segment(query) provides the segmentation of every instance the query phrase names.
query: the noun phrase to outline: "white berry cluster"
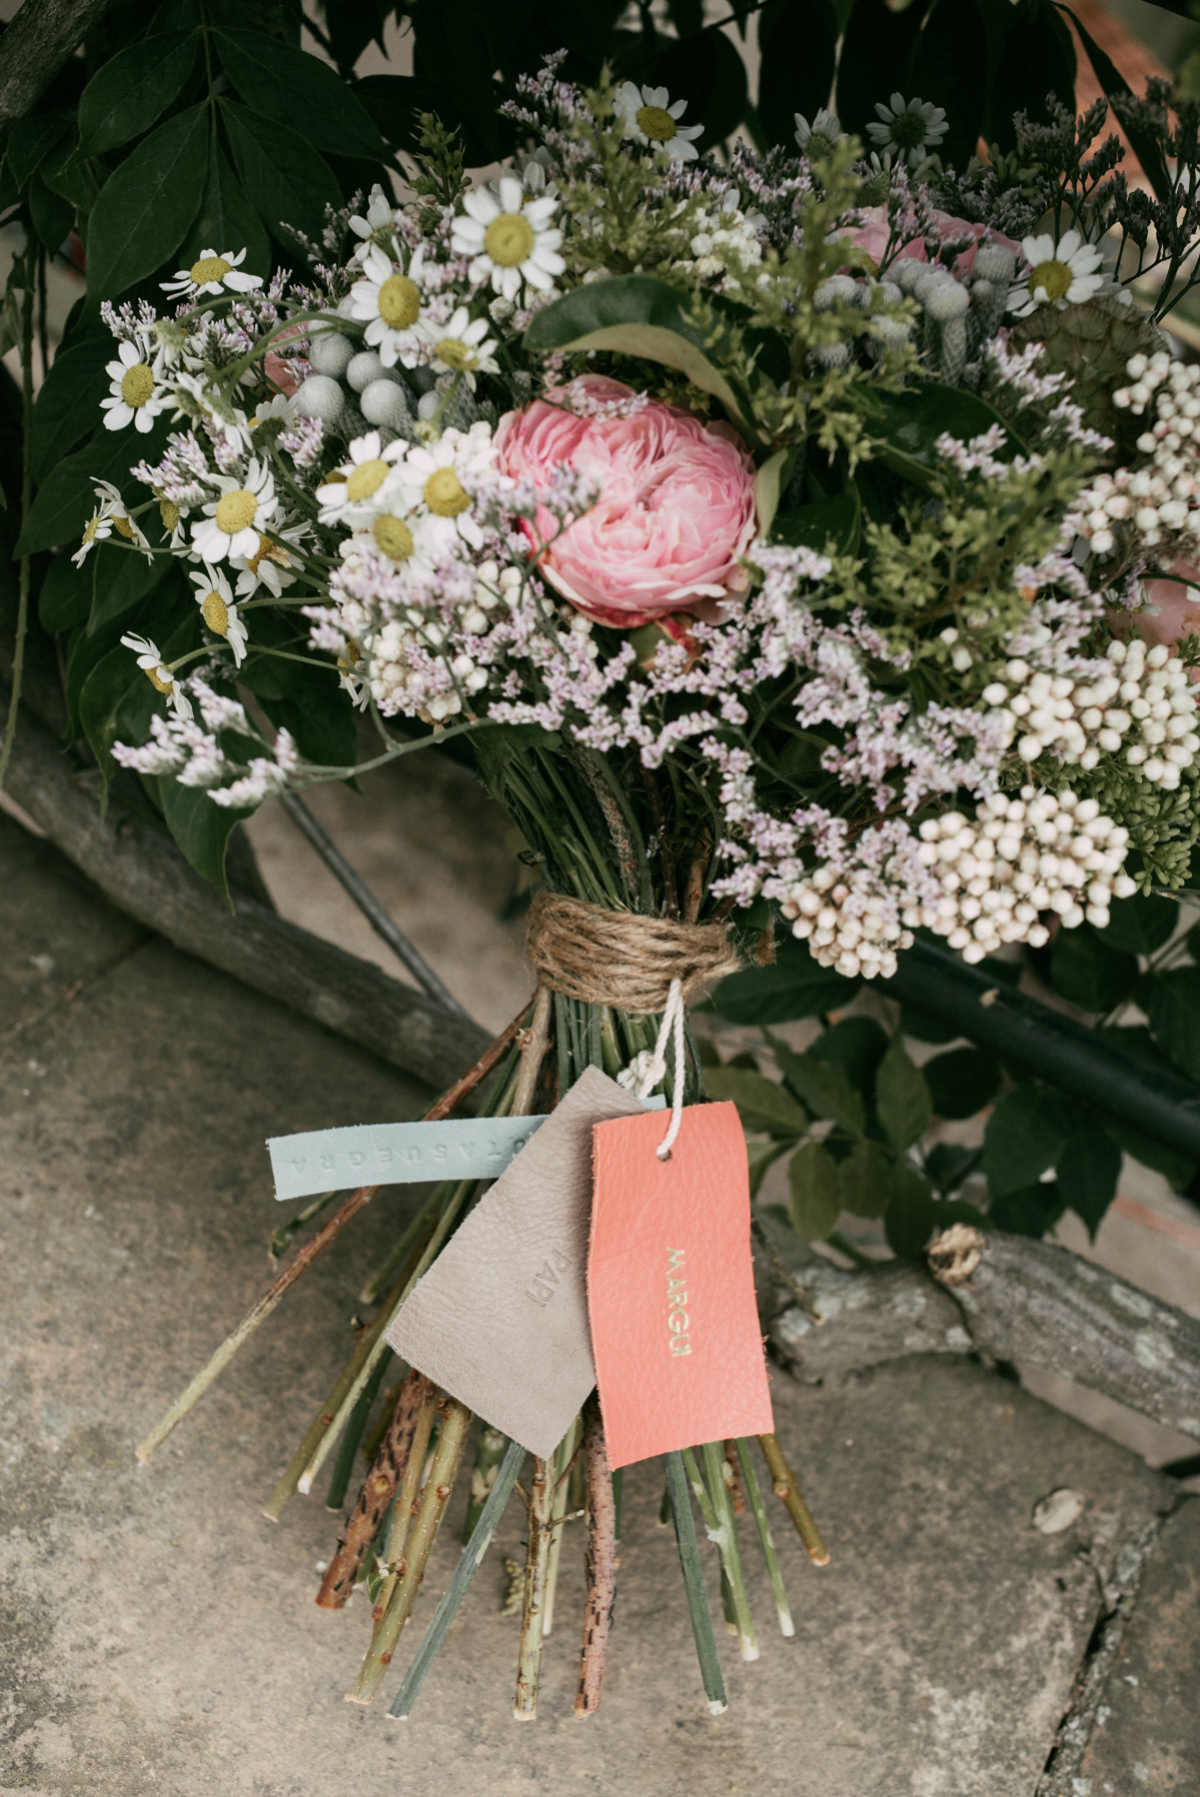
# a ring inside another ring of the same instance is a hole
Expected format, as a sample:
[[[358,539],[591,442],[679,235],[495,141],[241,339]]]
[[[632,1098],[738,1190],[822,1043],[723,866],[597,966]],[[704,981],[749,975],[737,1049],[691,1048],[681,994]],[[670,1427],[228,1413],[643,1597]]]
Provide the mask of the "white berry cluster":
[[[1017,800],[994,794],[977,808],[974,823],[955,810],[920,824],[918,857],[936,878],[942,893],[935,903],[914,905],[902,913],[906,926],[924,925],[943,937],[970,962],[977,962],[1006,943],[1023,942],[1035,947],[1045,944],[1049,934],[1038,915],[1048,910],[1058,913],[1064,927],[1073,928],[1086,921],[1102,928],[1108,923],[1111,898],[1132,896],[1135,882],[1122,872],[1129,831],[1102,814],[1095,800],[1080,799],[1068,791],[1055,796],[1026,785]]]
[[[1124,750],[1124,760],[1146,780],[1169,791],[1179,787],[1181,772],[1191,765],[1200,749],[1195,693],[1180,662],[1162,644],[1147,649],[1138,637],[1128,645],[1114,640],[1106,651],[1110,670],[1098,677],[1078,679],[1035,670],[1024,660],[1014,659],[1005,664],[1003,680],[994,680],[982,693],[983,700],[1009,722],[1021,758],[1030,764],[1049,751],[1066,764],[1093,769],[1102,755]]]
[[[864,889],[864,878],[855,870],[837,871],[826,863],[791,886],[780,907],[783,916],[792,922],[792,934],[808,942],[812,957],[823,967],[833,967],[846,977],[891,978],[897,970],[897,952],[912,945],[913,934],[897,920],[894,894]],[[846,907],[849,900],[855,900],[852,910]]]
[[[725,193],[717,207],[699,213],[689,245],[691,253],[690,271],[703,280],[712,281],[719,286],[729,269],[737,271],[757,266],[762,261],[762,242],[759,234],[766,224],[762,214],[754,210],[742,212],[737,190],[732,188]]]
[[[1148,466],[1101,473],[1081,497],[1079,528],[1098,554],[1110,554],[1116,542],[1114,526],[1128,522],[1144,547],[1153,548],[1170,538],[1178,553],[1200,545],[1200,367],[1175,361],[1164,351],[1134,355],[1125,366],[1133,384],[1114,393],[1113,403],[1139,417],[1153,407],[1154,423],[1136,439],[1139,452],[1152,458]]]

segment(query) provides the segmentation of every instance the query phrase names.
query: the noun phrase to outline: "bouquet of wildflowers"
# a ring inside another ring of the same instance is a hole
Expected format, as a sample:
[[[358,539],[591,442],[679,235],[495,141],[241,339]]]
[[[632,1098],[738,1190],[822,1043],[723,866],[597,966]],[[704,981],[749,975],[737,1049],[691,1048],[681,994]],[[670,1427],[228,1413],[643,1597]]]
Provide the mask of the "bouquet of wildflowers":
[[[1189,280],[1196,120],[1181,124],[1177,185],[1157,208],[1122,183],[1110,148],[1083,160],[1101,118],[1026,128],[1025,160],[942,168],[943,113],[896,93],[862,146],[827,113],[797,121],[797,151],[698,159],[684,100],[627,82],[584,94],[560,80],[553,58],[511,108],[528,153],[487,186],[468,183],[454,139],[429,117],[411,187],[399,204],[378,186],[350,218],[331,217],[313,287],[252,270],[217,245],[168,285],[170,304],[106,310],[117,345],[105,423],[129,434],[129,481],[101,487],[76,562],[104,538],[152,565],[181,564],[192,598],[123,643],[147,678],[109,727],[112,761],[211,806],[227,828],[267,799],[459,737],[472,745],[481,777],[509,810],[547,891],[583,908],[729,932],[732,950],[769,959],[776,916],[823,966],[850,978],[887,977],[920,929],[972,960],[1108,916],[1114,898],[1183,882],[1197,831],[1196,641],[1178,647],[1200,535],[1200,383],[1155,321]],[[502,1040],[487,1103],[494,1112],[555,1103],[590,1065],[696,1099],[703,1079],[692,1042],[672,1080],[657,1057],[658,1007],[627,1007],[546,977],[552,992],[523,1041]],[[408,1609],[437,1520],[401,1555],[416,1490],[394,1466],[386,1504],[361,1503],[337,1567],[369,1581],[377,1625],[359,1695],[375,1689]],[[389,1293],[349,1378],[281,1488],[305,1484],[346,1425],[352,1458],[385,1364],[382,1330],[473,1192],[441,1187],[374,1288]],[[726,1612],[748,1658],[758,1653],[724,1511],[732,1477],[758,1491],[743,1444],[690,1459],[692,1489],[721,1548]],[[435,1488],[463,1451],[456,1418],[419,1393],[392,1415],[416,1469],[436,1422]],[[550,1527],[531,1534],[518,1710],[535,1700]],[[538,1479],[561,1518],[582,1439],[578,1428]],[[289,667],[321,673],[323,709],[279,711]],[[820,1543],[771,1437],[767,1464],[819,1560]],[[138,461],[138,436],[164,411],[175,424],[159,461]],[[484,1494],[502,1448],[483,1431],[476,1471]],[[786,1633],[791,1627],[765,1522],[761,1531]]]

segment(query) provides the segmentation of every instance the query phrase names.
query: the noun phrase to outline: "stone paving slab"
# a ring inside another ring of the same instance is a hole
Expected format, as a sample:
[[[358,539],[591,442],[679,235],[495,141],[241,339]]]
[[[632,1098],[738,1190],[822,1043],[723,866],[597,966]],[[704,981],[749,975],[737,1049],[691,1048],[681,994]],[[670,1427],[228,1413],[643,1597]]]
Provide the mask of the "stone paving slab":
[[[723,1649],[731,1710],[714,1721],[704,1711],[671,1537],[656,1524],[662,1473],[649,1464],[627,1478],[618,1606],[603,1709],[581,1726],[569,1715],[578,1652],[582,1542],[569,1538],[538,1724],[511,1722],[517,1623],[500,1615],[503,1553],[520,1553],[522,1517],[514,1503],[410,1723],[342,1702],[370,1630],[364,1602],[328,1616],[311,1601],[338,1528],[318,1499],[296,1500],[274,1528],[260,1506],[348,1352],[358,1291],[412,1202],[411,1192],[385,1192],[310,1273],[149,1467],[137,1467],[132,1446],[267,1282],[265,1241],[282,1213],[272,1200],[263,1138],[290,1129],[414,1115],[420,1090],[356,1049],[153,940],[134,946],[99,908],[72,926],[92,974],[74,997],[26,1014],[19,1038],[0,1044],[0,1340],[5,1374],[0,1424],[0,1797],[422,1797],[487,1789],[506,1797],[559,1797],[586,1789],[629,1797],[860,1797],[1033,1797],[1121,1553],[1174,1501],[1170,1484],[1127,1453],[980,1366],[905,1360],[837,1389],[800,1390],[776,1374],[777,1427],[831,1544],[832,1565],[813,1570],[780,1517],[775,1528],[798,1625],[795,1641],[781,1640],[747,1539],[763,1657],[747,1667]],[[10,938],[36,941],[63,877],[49,853],[14,882],[0,841],[0,917]],[[417,1607],[410,1651],[454,1562],[461,1493]],[[1031,1525],[1039,1500],[1066,1486],[1084,1499],[1077,1521],[1051,1536]]]

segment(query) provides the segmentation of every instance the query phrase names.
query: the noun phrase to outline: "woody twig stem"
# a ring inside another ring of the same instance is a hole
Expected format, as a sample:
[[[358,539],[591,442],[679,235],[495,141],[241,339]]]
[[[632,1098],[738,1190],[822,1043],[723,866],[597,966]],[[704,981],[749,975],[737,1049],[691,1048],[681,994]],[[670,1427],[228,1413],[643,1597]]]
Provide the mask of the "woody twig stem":
[[[464,1546],[469,1542],[477,1524],[485,1502],[497,1475],[497,1469],[505,1454],[507,1439],[501,1431],[486,1424],[481,1429],[472,1476],[470,1496],[462,1534],[462,1542]]]
[[[829,1564],[830,1556],[819,1529],[801,1494],[795,1475],[788,1464],[774,1434],[759,1435],[759,1442],[772,1478],[774,1494],[784,1503],[805,1548],[814,1564],[822,1566]]]
[[[548,1639],[552,1632],[558,1574],[567,1505],[571,1481],[570,1474],[580,1447],[581,1419],[577,1416],[555,1454],[553,1462],[554,1487],[552,1496],[550,1520],[550,1543],[543,1614],[543,1636]]]
[[[747,1494],[764,1556],[776,1606],[781,1634],[786,1638],[794,1637],[795,1630],[787,1595],[763,1500],[746,1441],[740,1437],[735,1445]]]
[[[417,1414],[413,1437],[399,1491],[392,1508],[388,1534],[380,1557],[386,1571],[372,1611],[374,1626],[371,1644],[363,1665],[377,1652],[379,1628],[389,1606],[393,1592],[404,1569],[404,1552],[418,1506],[418,1495],[440,1396],[436,1387],[430,1387]]]
[[[345,1534],[327,1571],[315,1601],[321,1608],[342,1608],[352,1590],[365,1557],[409,1464],[418,1419],[435,1388],[430,1380],[415,1370],[407,1375],[392,1422],[365,1480]]]
[[[724,1444],[708,1443],[701,1448],[713,1520],[709,1523],[710,1533],[720,1552],[730,1631],[737,1637],[741,1658],[748,1662],[759,1659],[759,1650],[741,1564],[730,1492],[723,1475]]]
[[[534,1457],[528,1513],[528,1541],[514,1716],[519,1721],[536,1719],[544,1622],[543,1612],[551,1533],[551,1514],[553,1499],[553,1457],[550,1462]]]
[[[471,1421],[471,1412],[453,1398],[441,1400],[441,1428],[433,1461],[404,1550],[404,1566],[352,1693],[347,1693],[347,1701],[365,1703],[371,1700],[394,1653],[395,1646],[411,1612],[456,1478]]]
[[[584,1444],[588,1478],[589,1508],[589,1531],[586,1567],[587,1585],[579,1682],[572,1712],[580,1719],[599,1708],[607,1644],[612,1625],[615,1600],[615,1577],[619,1564],[615,1556],[616,1522],[612,1480],[607,1461],[604,1431],[598,1401],[594,1392],[586,1405],[584,1424]]]
[[[531,1020],[521,1042],[521,1059],[510,1111],[511,1116],[522,1116],[530,1114],[541,1066],[549,1044],[549,1028],[554,996],[548,987],[540,987],[537,993]]]

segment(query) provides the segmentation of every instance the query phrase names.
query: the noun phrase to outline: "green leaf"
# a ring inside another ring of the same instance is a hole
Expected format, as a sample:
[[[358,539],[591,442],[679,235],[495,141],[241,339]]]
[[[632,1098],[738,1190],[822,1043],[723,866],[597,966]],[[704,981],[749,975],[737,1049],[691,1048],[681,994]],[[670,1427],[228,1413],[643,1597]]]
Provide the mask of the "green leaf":
[[[822,1240],[835,1228],[842,1209],[839,1169],[825,1149],[816,1143],[806,1143],[792,1156],[788,1170],[791,1222],[798,1235],[806,1241]]]
[[[102,541],[93,550],[89,559],[92,564],[93,595],[87,629],[90,636],[120,619],[160,586],[180,566],[173,557],[157,556],[150,560],[141,554]]]
[[[829,102],[840,26],[830,0],[791,0],[791,4],[765,9],[760,15],[760,64],[758,110],[761,126],[770,146],[782,146],[790,156],[796,154],[794,114],[798,111],[811,121],[815,113]]]
[[[150,434],[101,430],[89,444],[54,466],[37,493],[14,553],[18,557],[67,544],[77,548],[85,525],[95,509],[94,479],[106,479],[118,485],[128,484],[130,464],[142,456],[153,463],[164,452],[168,425],[164,416],[159,418]]]
[[[129,650],[119,646],[108,651],[90,671],[80,693],[79,706],[80,723],[106,782],[116,770],[111,753],[114,742],[121,740],[140,744],[150,738],[150,718],[157,712],[159,696]]]
[[[924,1172],[939,1194],[957,1190],[975,1170],[981,1159],[981,1148],[942,1142],[935,1145],[924,1158]]]
[[[816,963],[805,943],[789,935],[778,942],[776,963],[765,967],[754,967],[726,978],[715,988],[708,1007],[732,1023],[767,1026],[822,1014],[844,1007],[855,996],[860,984]]]
[[[916,0],[897,11],[884,0],[857,0],[845,28],[838,70],[835,111],[843,129],[863,136],[867,150],[873,148],[864,131],[868,122],[878,122],[874,108],[902,83],[927,10],[926,0]],[[913,89],[903,86],[904,95],[911,97]]]
[[[19,189],[24,189],[50,150],[68,133],[74,121],[70,112],[45,110],[19,119],[12,129],[7,142],[6,154],[8,166]]]
[[[671,96],[686,95],[689,105],[687,119],[704,125],[704,133],[695,146],[702,155],[731,135],[742,121],[747,98],[746,64],[732,41],[719,30],[702,29],[671,39],[660,39],[661,48],[653,67],[653,83],[667,88]]]
[[[244,249],[247,253],[242,268],[245,273],[269,277],[272,259],[268,238],[257,211],[238,182],[228,160],[218,144],[214,133],[209,142],[207,178],[199,212],[187,236],[180,259],[180,266],[190,267],[206,248],[213,247],[220,255],[227,247],[237,253]]]
[[[106,59],[84,89],[79,107],[80,156],[91,159],[128,142],[148,130],[180,92],[194,62],[198,41],[198,33],[168,30],[133,43]]]
[[[1087,1226],[1090,1239],[1094,1241],[1100,1222],[1116,1194],[1122,1163],[1121,1151],[1097,1116],[1092,1115],[1076,1124],[1058,1161],[1056,1172],[1059,1195],[1066,1206],[1074,1211]]]
[[[876,1072],[888,1049],[889,1039],[886,1033],[873,1018],[856,1016],[846,1018],[825,1031],[809,1046],[808,1053],[815,1059],[827,1062],[844,1073],[852,1086],[868,1101],[873,1091]]]
[[[1149,956],[1168,941],[1177,927],[1180,907],[1174,900],[1155,893],[1110,901],[1109,924],[1096,932],[1111,948],[1133,955]]]
[[[1013,121],[1015,113],[1027,112],[1034,123],[1047,123],[1046,95],[1053,92],[1069,110],[1073,109],[1077,61],[1068,29],[1049,0],[1020,0],[1011,7],[1006,43],[997,58],[989,95],[989,118],[985,121],[984,134],[989,144],[994,140],[1005,153],[1014,150],[1017,142]]]
[[[879,1218],[887,1211],[892,1194],[892,1161],[880,1143],[864,1138],[855,1145],[851,1153],[839,1163],[838,1170],[841,1184],[843,1207],[855,1215],[866,1218]]]
[[[1105,1118],[1105,1128],[1124,1151],[1142,1164],[1162,1174],[1176,1191],[1186,1191],[1194,1181],[1198,1170],[1196,1162],[1159,1142],[1152,1136],[1110,1113]]]
[[[70,452],[83,437],[92,433],[101,424],[100,401],[106,396],[110,382],[104,367],[117,356],[117,344],[106,330],[102,336],[91,332],[57,352],[36,398],[31,445],[32,472],[35,485],[43,480],[53,465]]]
[[[834,1121],[853,1134],[860,1135],[865,1127],[865,1105],[863,1099],[840,1068],[814,1057],[811,1053],[799,1055],[772,1039],[772,1047],[787,1084],[814,1116]]]
[[[281,220],[319,241],[325,225],[325,206],[340,207],[343,197],[336,177],[324,158],[302,134],[256,115],[223,96],[219,103],[237,171],[248,199],[268,226],[276,231]]]
[[[1139,990],[1139,1001],[1146,1012],[1157,1043],[1183,1073],[1193,1080],[1200,1081],[1200,967],[1189,966],[1150,975]]]
[[[877,1113],[890,1142],[898,1150],[904,1150],[920,1139],[929,1126],[932,1112],[931,1095],[925,1080],[906,1052],[901,1035],[896,1034],[876,1071],[875,1100]]]
[[[1159,202],[1168,207],[1174,204],[1171,180],[1160,140],[1152,132],[1139,126],[1135,119],[1128,123],[1122,122],[1122,128]],[[1111,103],[1114,97],[1133,96],[1133,90],[1108,56],[1094,40],[1072,8],[1057,0],[1059,10],[1072,20],[1101,90]]]
[[[1007,1094],[997,1105],[986,1125],[983,1165],[993,1195],[1011,1193],[1035,1183],[1042,1173],[1055,1166],[1068,1137],[1068,1123],[1060,1096],[1045,1087],[1024,1085]]]
[[[36,235],[50,255],[57,255],[74,225],[75,209],[73,205],[51,190],[38,172],[32,178],[28,188],[27,200]]]
[[[85,622],[90,610],[92,598],[92,580],[86,568],[78,569],[72,564],[69,551],[64,550],[53,558],[43,580],[38,599],[38,617],[43,629],[54,634]]]
[[[1109,1011],[1131,995],[1139,977],[1138,958],[1108,946],[1091,926],[1085,923],[1074,929],[1058,929],[1051,953],[1050,969],[1053,988],[1072,1003],[1087,1011],[1102,1013]]]
[[[707,1069],[704,1078],[705,1088],[709,1097],[716,1100],[729,1100],[736,1103],[743,1127],[749,1133],[768,1133],[798,1138],[806,1132],[809,1122],[807,1114],[785,1087],[748,1068],[724,1066]]]
[[[88,228],[88,265],[89,297],[112,299],[170,263],[200,208],[207,168],[208,108],[199,104],[172,117],[151,134],[117,167],[102,189],[93,207]]]
[[[906,92],[945,109],[947,133],[937,150],[946,166],[964,170],[976,148],[983,119],[987,81],[963,82],[963,69],[987,69],[987,36],[976,0],[932,0],[913,52]]]
[[[792,454],[791,450],[785,449],[777,452],[758,468],[754,483],[754,498],[759,534],[765,538],[769,536],[779,506],[781,484],[786,466]]]
[[[999,424],[1010,442],[1016,442],[1006,421],[986,401],[962,389],[928,381],[917,388],[894,394],[876,394],[879,409],[873,432],[882,447],[882,459],[897,472],[919,485],[928,485],[931,473],[943,464],[934,444],[945,433],[965,442]]]
[[[891,1199],[884,1220],[885,1236],[894,1253],[904,1259],[921,1260],[932,1236],[957,1222],[980,1227],[987,1221],[979,1209],[965,1200],[939,1200],[934,1197],[922,1176],[905,1160],[893,1166]]]
[[[988,1219],[996,1228],[1037,1239],[1048,1233],[1062,1217],[1066,1207],[1056,1180],[1036,1182],[1023,1188],[994,1197],[989,1205]]]
[[[266,33],[221,28],[213,33],[223,66],[242,100],[253,111],[293,129],[301,121],[310,143],[343,156],[383,161],[388,151],[372,118],[352,90],[326,62],[291,47]]]
[[[732,416],[754,435],[747,398],[735,389],[711,358],[705,334],[687,321],[688,297],[661,280],[645,275],[615,276],[582,286],[539,311],[522,339],[527,349],[535,352],[608,350],[648,359],[680,371],[699,388],[716,396]]]
[[[229,837],[239,821],[252,814],[252,810],[236,810],[216,805],[206,790],[184,787],[169,775],[159,777],[158,789],[166,821],[177,844],[196,871],[215,886],[226,903],[230,904],[225,867],[225,858]]]
[[[791,1141],[787,1139],[778,1139],[749,1150],[748,1157],[749,1193],[752,1200],[757,1197],[769,1168],[779,1159],[790,1151]]]
[[[861,507],[856,489],[796,509],[775,517],[772,541],[794,546],[810,548],[819,553],[832,554],[847,553],[853,549],[860,527]]]
[[[962,1120],[973,1116],[993,1100],[1002,1082],[1002,1069],[991,1055],[974,1048],[963,1048],[934,1057],[924,1063],[922,1070],[930,1095],[934,1115],[947,1120]]]

